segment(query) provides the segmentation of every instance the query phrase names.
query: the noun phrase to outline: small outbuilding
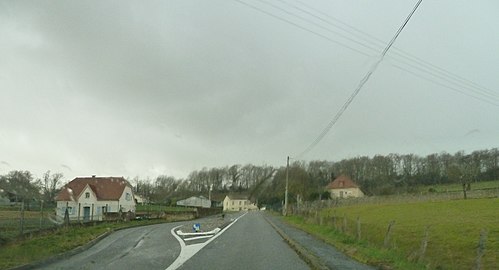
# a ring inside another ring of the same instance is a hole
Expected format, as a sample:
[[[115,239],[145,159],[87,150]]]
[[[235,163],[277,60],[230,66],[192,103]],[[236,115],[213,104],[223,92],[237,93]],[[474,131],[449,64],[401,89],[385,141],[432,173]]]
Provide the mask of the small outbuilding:
[[[203,196],[193,196],[186,199],[177,201],[177,203],[176,204],[180,206],[193,207],[210,208],[211,206],[211,200],[210,200]]]

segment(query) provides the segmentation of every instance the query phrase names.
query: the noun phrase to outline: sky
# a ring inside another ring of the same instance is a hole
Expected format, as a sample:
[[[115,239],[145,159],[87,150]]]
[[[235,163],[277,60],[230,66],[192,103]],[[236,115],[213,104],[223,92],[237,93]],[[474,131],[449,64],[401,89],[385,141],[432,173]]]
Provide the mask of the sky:
[[[88,175],[152,178],[162,174],[185,179],[192,170],[238,164],[285,166],[287,156],[305,161],[318,160],[336,161],[357,156],[395,153],[424,155],[432,153],[481,150],[499,146],[499,38],[497,34],[499,2],[494,0],[455,0],[423,1],[382,62],[345,112],[323,139],[305,155],[301,155],[333,118],[377,59],[417,2],[405,0],[356,1],[248,0],[106,1],[0,1],[0,175],[15,170],[28,170],[40,178],[46,170],[63,173],[67,179]]]

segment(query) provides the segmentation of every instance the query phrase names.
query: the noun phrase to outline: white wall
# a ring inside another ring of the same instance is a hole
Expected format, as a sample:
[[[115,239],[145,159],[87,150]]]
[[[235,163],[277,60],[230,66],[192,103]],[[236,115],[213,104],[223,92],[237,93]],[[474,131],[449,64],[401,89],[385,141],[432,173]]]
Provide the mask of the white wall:
[[[136,204],[134,198],[132,189],[128,186],[126,186],[119,200],[119,204],[121,208],[124,213],[129,211],[134,212],[136,211]],[[118,209],[116,212],[117,212],[120,210]]]
[[[331,197],[334,198],[346,198],[359,197],[363,197],[364,195],[362,191],[358,188],[345,188],[341,189],[330,189]]]
[[[248,200],[231,200],[227,195],[223,203],[223,211],[237,211],[254,210],[258,208]]]

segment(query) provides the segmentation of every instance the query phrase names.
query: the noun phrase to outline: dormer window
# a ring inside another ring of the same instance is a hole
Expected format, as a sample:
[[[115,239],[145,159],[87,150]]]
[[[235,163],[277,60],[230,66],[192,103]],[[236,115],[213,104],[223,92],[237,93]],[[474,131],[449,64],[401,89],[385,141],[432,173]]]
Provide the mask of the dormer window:
[[[90,198],[90,193],[88,192],[85,193],[85,198]]]

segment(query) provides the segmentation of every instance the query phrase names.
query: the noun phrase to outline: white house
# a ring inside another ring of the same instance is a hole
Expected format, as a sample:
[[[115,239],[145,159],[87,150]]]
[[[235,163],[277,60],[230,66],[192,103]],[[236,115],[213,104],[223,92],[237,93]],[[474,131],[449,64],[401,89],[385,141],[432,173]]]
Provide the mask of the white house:
[[[181,206],[194,207],[211,208],[211,200],[207,199],[206,197],[202,196],[196,197],[198,196],[192,196],[192,197],[182,200],[177,201],[177,205]]]
[[[253,210],[257,210],[258,208],[255,204],[251,203],[247,196],[241,195],[227,195],[224,200],[223,203],[223,211],[238,211]]]
[[[342,175],[337,178],[325,188],[330,192],[332,198],[344,198],[359,197],[363,197],[364,193],[360,189],[358,185],[348,176]]]
[[[122,213],[131,212],[135,212],[135,202],[132,187],[129,182],[122,177],[97,177],[93,176],[89,177],[76,178],[64,186],[58,194],[56,198],[57,204],[56,213],[58,217],[64,218],[65,211],[68,210],[70,220],[88,221],[97,220],[102,220],[105,213],[117,213],[121,210]]]

